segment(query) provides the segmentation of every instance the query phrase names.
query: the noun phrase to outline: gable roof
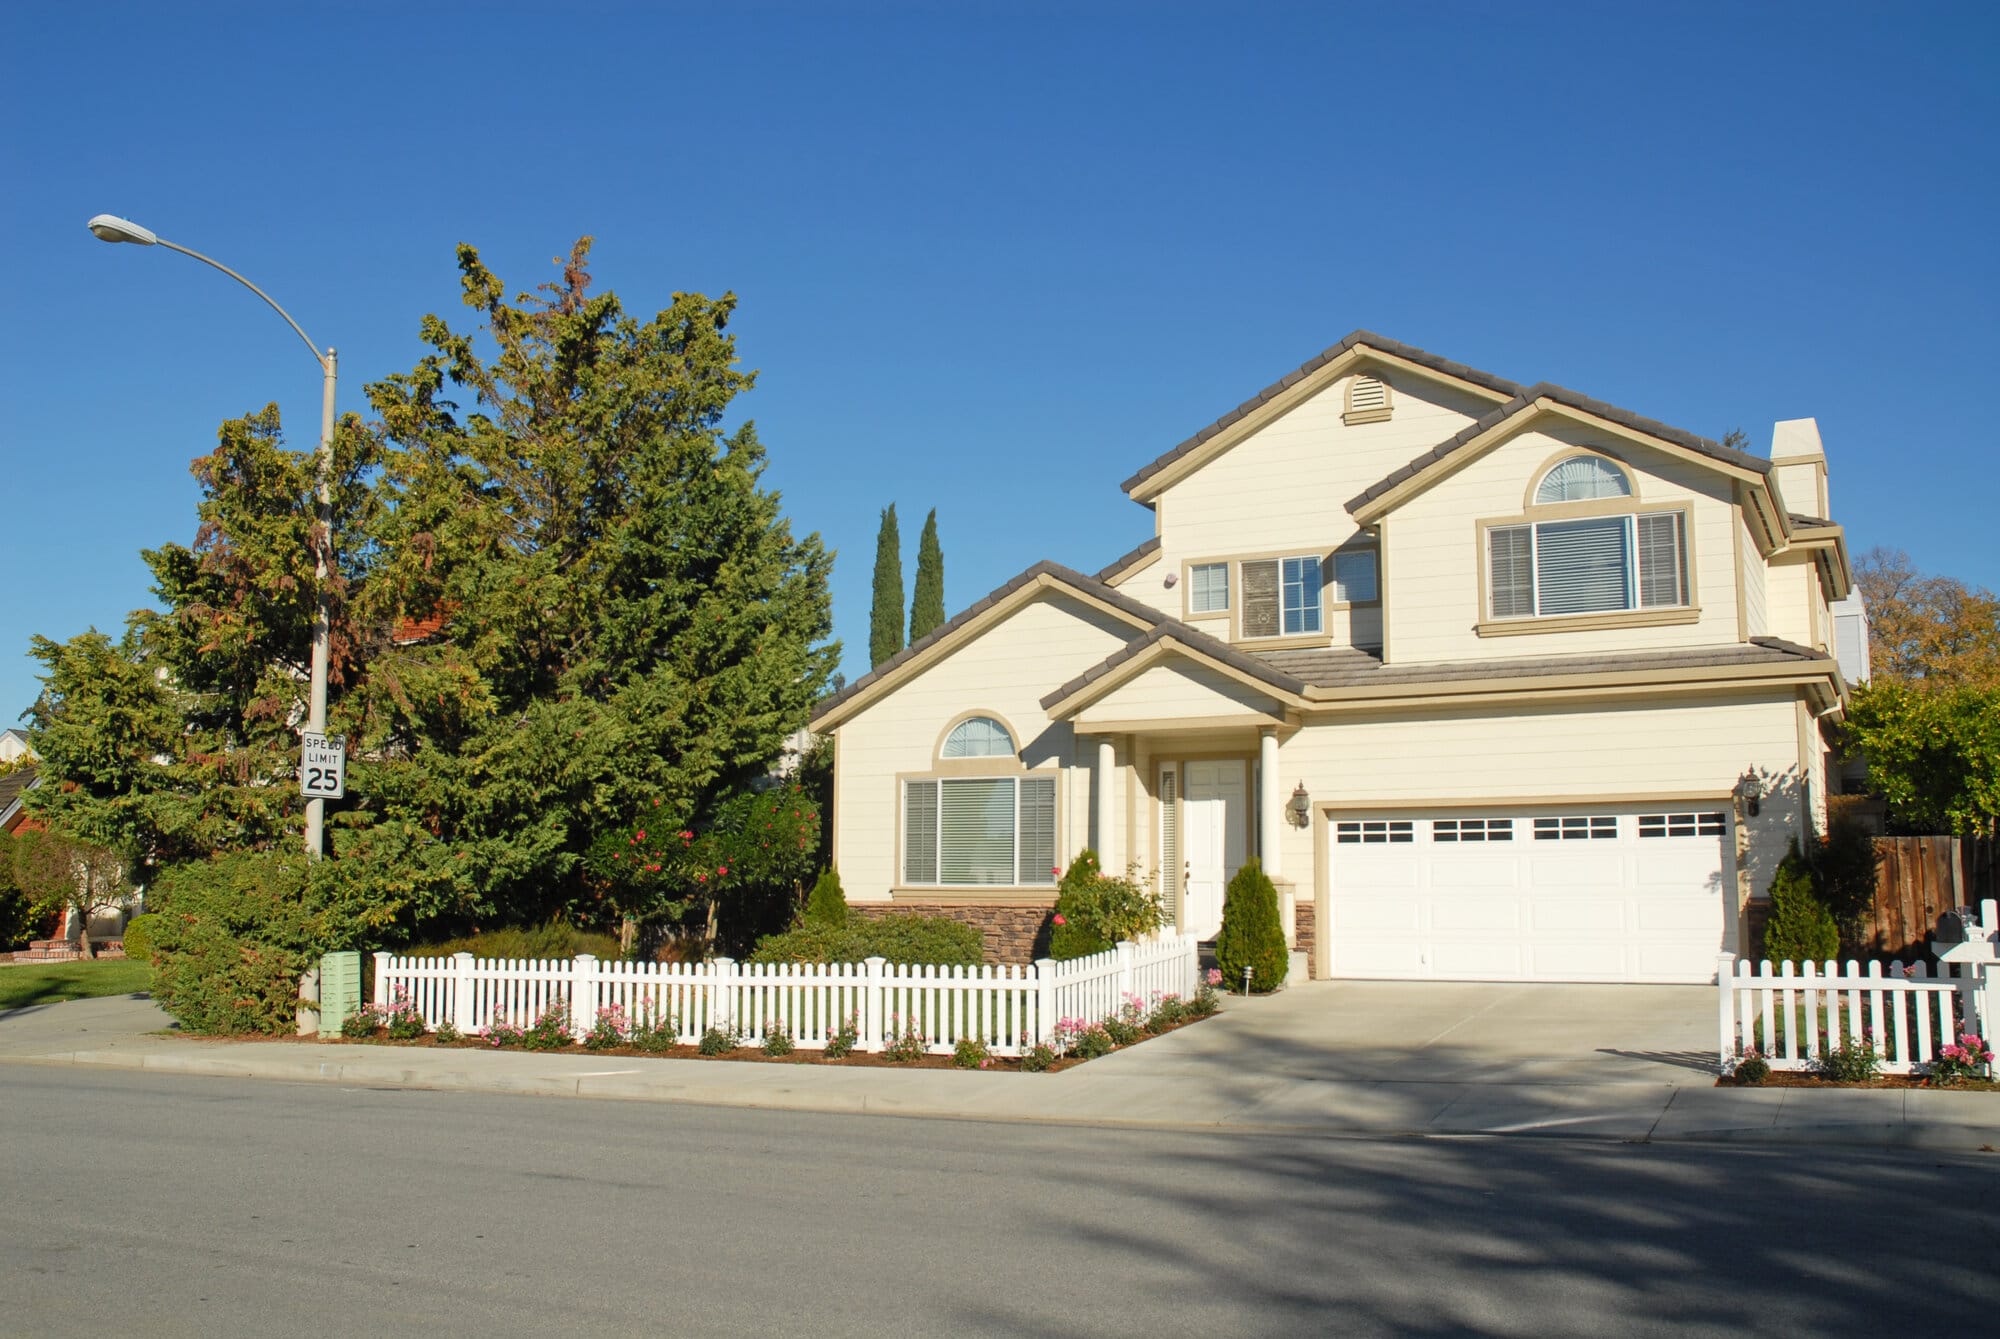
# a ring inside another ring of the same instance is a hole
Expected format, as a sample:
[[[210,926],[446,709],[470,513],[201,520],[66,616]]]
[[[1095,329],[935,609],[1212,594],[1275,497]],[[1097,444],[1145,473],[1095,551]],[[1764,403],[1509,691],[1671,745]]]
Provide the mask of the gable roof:
[[[824,728],[827,718],[904,673],[921,656],[957,636],[980,619],[1028,587],[1038,584],[1066,587],[1130,619],[1136,627],[1153,627],[1167,616],[1123,594],[1097,578],[1085,576],[1059,564],[1047,561],[1036,563],[835,694],[816,705],[809,720],[814,729]]]
[[[1156,535],[1137,546],[1095,573],[1095,579],[1110,584],[1115,584],[1133,569],[1142,565],[1161,550],[1162,540]]]
[[[1371,503],[1464,450],[1470,444],[1545,401],[1559,404],[1735,468],[1768,477],[1773,469],[1772,461],[1732,448],[1550,382],[1542,382],[1529,387],[1435,447],[1380,480],[1346,503],[1350,513],[1360,513]]]
[[[1204,445],[1330,363],[1357,348],[1371,350],[1500,396],[1517,396],[1523,389],[1518,383],[1365,330],[1356,330],[1140,469],[1120,486],[1129,495],[1168,467]]]
[[[29,765],[0,777],[0,830],[6,830],[6,825],[13,821],[21,805],[22,795],[39,781],[39,771],[37,766]]]
[[[1293,699],[1302,696],[1306,682],[1258,657],[1238,650],[1182,622],[1163,616],[1159,625],[1040,699],[1043,709],[1051,709],[1131,662],[1147,657],[1159,646],[1188,652]]]

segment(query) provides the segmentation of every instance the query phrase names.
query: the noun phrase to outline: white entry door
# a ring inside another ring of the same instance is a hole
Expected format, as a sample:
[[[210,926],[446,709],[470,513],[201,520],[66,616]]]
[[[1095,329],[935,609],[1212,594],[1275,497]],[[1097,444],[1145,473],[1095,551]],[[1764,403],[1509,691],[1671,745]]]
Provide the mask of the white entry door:
[[[1241,761],[1187,762],[1183,801],[1187,874],[1179,929],[1202,939],[1213,938],[1221,926],[1224,887],[1245,861],[1247,833],[1247,789],[1245,764]]]

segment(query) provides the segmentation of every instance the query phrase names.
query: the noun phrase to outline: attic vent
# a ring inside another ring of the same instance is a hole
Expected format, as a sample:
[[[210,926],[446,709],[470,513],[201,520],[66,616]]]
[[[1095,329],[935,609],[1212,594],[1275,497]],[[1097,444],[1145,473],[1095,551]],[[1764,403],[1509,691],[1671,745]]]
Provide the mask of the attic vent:
[[[1358,374],[1347,381],[1346,405],[1343,421],[1349,425],[1386,421],[1392,415],[1392,401],[1390,388],[1387,383],[1372,375]]]

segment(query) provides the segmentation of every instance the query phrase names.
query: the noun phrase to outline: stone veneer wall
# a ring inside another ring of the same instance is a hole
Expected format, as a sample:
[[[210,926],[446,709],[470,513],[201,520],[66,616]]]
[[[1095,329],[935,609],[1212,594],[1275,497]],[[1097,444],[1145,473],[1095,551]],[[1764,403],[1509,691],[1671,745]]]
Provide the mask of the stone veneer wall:
[[[985,962],[993,965],[1028,964],[1047,951],[1047,933],[1054,898],[1045,906],[946,902],[897,901],[893,903],[849,903],[849,914],[876,916],[903,913],[943,916],[973,926],[982,933]]]
[[[1294,912],[1295,922],[1295,942],[1292,948],[1307,955],[1308,980],[1317,976],[1316,945],[1316,904],[1309,901],[1301,901],[1295,904]]]

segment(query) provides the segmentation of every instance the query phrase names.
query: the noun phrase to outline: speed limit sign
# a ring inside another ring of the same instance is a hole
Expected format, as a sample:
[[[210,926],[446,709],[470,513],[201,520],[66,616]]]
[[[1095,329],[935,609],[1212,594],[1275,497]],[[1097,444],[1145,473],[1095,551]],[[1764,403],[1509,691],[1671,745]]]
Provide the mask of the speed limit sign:
[[[300,771],[301,794],[308,798],[336,799],[344,797],[345,751],[345,736],[304,733],[302,737],[302,759]]]

